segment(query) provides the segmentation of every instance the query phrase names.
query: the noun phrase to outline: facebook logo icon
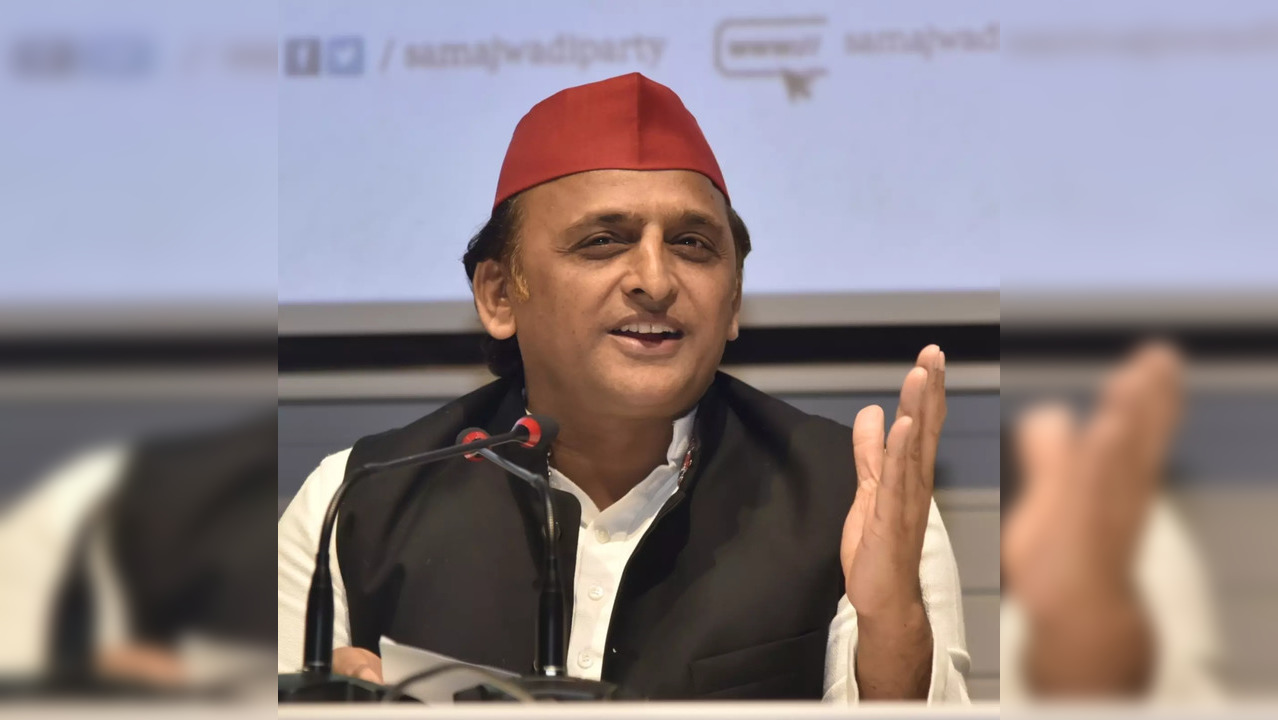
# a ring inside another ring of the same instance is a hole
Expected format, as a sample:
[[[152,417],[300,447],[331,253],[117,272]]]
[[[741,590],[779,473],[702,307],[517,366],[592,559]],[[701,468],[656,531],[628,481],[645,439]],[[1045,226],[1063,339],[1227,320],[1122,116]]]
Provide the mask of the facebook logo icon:
[[[317,38],[292,38],[286,42],[284,55],[285,71],[288,75],[301,76],[313,76],[319,74],[321,58],[321,41]]]
[[[362,37],[352,36],[329,37],[325,50],[325,72],[331,75],[359,75],[363,73],[364,67],[364,45]]]
[[[314,37],[289,38],[285,43],[284,54],[284,73],[291,76],[317,76],[321,74],[340,76],[355,76],[362,75],[364,71],[364,39],[358,36],[335,36],[325,39]]]

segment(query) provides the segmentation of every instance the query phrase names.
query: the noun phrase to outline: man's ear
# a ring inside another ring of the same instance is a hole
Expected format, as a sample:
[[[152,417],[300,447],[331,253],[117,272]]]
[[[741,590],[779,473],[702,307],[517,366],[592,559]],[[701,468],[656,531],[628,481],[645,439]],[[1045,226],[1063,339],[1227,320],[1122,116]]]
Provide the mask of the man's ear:
[[[516,326],[511,297],[511,287],[509,278],[504,268],[498,261],[486,260],[477,265],[472,284],[474,299],[480,320],[488,334],[498,340],[504,340],[516,335]]]

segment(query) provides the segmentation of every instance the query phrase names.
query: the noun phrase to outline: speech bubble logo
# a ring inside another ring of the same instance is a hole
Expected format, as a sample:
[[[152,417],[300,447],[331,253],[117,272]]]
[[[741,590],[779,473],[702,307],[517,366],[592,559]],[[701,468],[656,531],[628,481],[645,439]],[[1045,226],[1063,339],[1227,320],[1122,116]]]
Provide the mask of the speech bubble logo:
[[[811,88],[815,79],[828,73],[821,60],[826,17],[795,17],[791,18],[735,18],[721,21],[715,29],[714,49],[716,70],[727,78],[780,78],[791,102],[811,97]]]

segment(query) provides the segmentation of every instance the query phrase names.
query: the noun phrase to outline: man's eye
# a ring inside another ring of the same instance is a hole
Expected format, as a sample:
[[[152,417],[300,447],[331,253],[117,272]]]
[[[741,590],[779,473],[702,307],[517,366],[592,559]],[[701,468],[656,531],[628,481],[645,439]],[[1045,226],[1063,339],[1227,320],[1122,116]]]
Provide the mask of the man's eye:
[[[575,249],[582,257],[590,259],[609,259],[625,251],[626,240],[607,233],[589,237],[578,244]]]
[[[704,239],[694,235],[687,235],[677,238],[674,242],[674,244],[685,247],[701,249],[708,249],[709,245]]]

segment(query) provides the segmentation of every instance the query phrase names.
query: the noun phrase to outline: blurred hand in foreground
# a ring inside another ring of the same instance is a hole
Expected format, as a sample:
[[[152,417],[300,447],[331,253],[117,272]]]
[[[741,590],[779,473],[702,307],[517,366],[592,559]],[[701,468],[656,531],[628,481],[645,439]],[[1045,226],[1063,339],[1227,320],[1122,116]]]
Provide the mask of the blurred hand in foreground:
[[[1026,672],[1036,694],[1043,696],[1114,696],[1140,694],[1149,684],[1153,662],[1153,639],[1148,616],[1135,588],[1133,567],[1148,512],[1162,482],[1165,463],[1180,416],[1182,399],[1182,366],[1178,354],[1166,344],[1152,343],[1142,347],[1107,377],[1091,415],[1080,420],[1064,405],[1043,405],[1030,409],[1016,425],[1014,440],[1021,495],[1005,521],[1002,536],[1002,562],[1005,586],[1024,611],[1029,635]]]

